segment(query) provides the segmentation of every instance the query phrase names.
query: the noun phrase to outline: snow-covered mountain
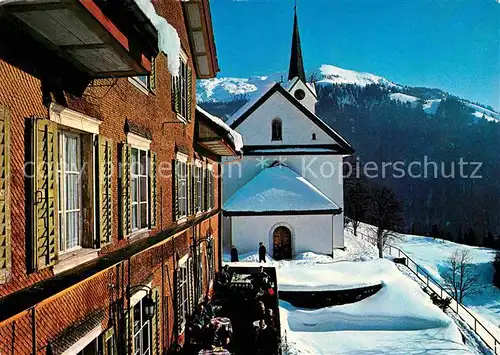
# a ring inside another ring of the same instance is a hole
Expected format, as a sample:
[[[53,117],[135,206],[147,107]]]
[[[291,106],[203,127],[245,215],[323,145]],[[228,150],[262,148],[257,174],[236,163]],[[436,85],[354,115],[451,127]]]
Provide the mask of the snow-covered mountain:
[[[369,85],[376,85],[387,90],[387,95],[392,100],[418,107],[421,103],[423,111],[432,116],[436,113],[442,99],[446,98],[449,94],[439,89],[417,88],[397,84],[386,78],[369,73],[355,71],[341,68],[332,65],[324,64],[314,74],[316,85],[320,87],[346,85],[355,85],[363,88]],[[255,76],[248,78],[223,77],[197,81],[197,101],[203,103],[225,103],[237,100],[247,100],[271,82],[280,82],[284,77],[283,73],[275,73],[265,76]],[[472,109],[472,120],[484,119],[491,121],[500,122],[500,113],[488,108],[472,103],[466,99],[461,102]],[[351,104],[351,98],[342,98],[341,102]]]

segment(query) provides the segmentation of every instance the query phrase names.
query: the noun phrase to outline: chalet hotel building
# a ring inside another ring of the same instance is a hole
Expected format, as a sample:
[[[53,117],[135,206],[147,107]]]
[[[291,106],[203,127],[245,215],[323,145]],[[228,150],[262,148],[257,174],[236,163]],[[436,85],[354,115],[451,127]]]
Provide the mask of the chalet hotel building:
[[[148,1],[65,0],[5,2],[0,7],[0,354],[162,354],[182,340],[185,317],[210,289],[221,259],[220,226],[220,157],[240,155],[234,134],[195,106],[196,79],[213,77],[219,72],[208,0],[186,1],[169,0],[153,1],[154,9],[178,34],[180,50],[167,53],[158,43],[167,40],[142,6]],[[180,67],[178,76],[169,71],[172,53],[179,55]]]

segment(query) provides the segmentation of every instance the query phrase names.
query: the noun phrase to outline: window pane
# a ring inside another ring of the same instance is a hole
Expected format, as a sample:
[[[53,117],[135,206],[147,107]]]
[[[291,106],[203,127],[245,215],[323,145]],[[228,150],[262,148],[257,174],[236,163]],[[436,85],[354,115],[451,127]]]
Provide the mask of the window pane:
[[[133,204],[132,207],[132,227],[133,229],[137,229],[138,227],[138,206],[137,204]]]
[[[142,333],[142,339],[143,351],[143,355],[149,348],[149,341],[150,333],[149,322],[146,322],[146,323],[143,328]]]
[[[138,302],[138,303],[134,305],[133,313],[134,321],[134,333],[136,333],[140,330],[141,326],[141,301]]]
[[[74,136],[69,136],[65,135],[66,144],[65,149],[65,159],[66,157],[65,166],[65,170],[70,171],[78,171],[79,166],[77,158],[78,156],[78,137]]]
[[[147,207],[148,207],[147,203],[141,203],[140,207],[141,209],[141,218],[140,216],[141,224],[141,228],[146,228],[148,227],[147,214]]]
[[[131,162],[132,166],[131,168],[132,174],[137,175],[139,172],[138,164],[139,160],[138,153],[139,155],[138,149],[134,148],[132,148],[131,158]]]
[[[140,174],[142,175],[146,175],[147,167],[147,152],[141,150],[140,153]]]
[[[131,186],[132,202],[138,202],[138,187],[139,181],[137,177],[133,177],[132,180]]]
[[[79,243],[79,212],[66,212],[66,248],[68,249],[76,247]]]
[[[143,202],[147,202],[148,200],[147,186],[148,184],[147,177],[145,176],[141,176],[140,181],[140,201]]]
[[[149,83],[149,76],[135,76],[136,79],[142,83],[140,84],[143,84],[147,89],[149,86],[148,87]]]

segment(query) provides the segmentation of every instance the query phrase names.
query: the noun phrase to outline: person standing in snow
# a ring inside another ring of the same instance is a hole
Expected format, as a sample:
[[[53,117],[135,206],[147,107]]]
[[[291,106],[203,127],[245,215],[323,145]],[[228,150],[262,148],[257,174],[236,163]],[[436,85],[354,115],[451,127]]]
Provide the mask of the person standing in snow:
[[[235,245],[232,245],[231,252],[230,251],[231,257],[231,262],[237,262],[239,261],[238,252]]]
[[[260,243],[259,241],[259,263],[262,262],[266,263],[266,252],[267,252],[266,248],[261,241]]]

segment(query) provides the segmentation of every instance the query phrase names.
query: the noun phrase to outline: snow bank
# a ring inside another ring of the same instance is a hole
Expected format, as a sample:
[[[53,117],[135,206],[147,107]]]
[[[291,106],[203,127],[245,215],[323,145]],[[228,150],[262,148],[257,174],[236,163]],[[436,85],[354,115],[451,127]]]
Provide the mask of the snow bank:
[[[251,180],[237,191],[228,199],[224,205],[224,210],[237,212],[246,211],[300,211],[321,210],[338,209],[338,206],[308,181],[286,166],[280,165],[273,167],[265,168]]]
[[[158,15],[155,10],[151,0],[136,0],[134,1],[149,19],[155,27],[158,33],[158,48],[167,55],[168,65],[169,70],[172,75],[178,76],[180,65],[180,54],[181,48],[180,39],[176,30],[172,25],[168,23],[166,19]]]
[[[197,106],[197,110],[201,112],[203,114],[215,124],[224,129],[232,139],[234,143],[236,151],[241,152],[242,152],[243,144],[243,139],[241,135],[237,132],[232,129],[221,119],[209,113],[203,109],[199,106]]]
[[[463,344],[459,330],[453,321],[430,301],[429,297],[421,290],[418,284],[403,275],[391,261],[378,259],[366,262],[343,262],[320,266],[325,270],[315,269],[321,275],[316,278],[317,285],[325,285],[337,277],[327,274],[328,267],[338,277],[338,281],[342,283],[355,278],[360,281],[368,282],[372,280],[381,280],[384,287],[376,294],[356,303],[311,310],[297,308],[284,301],[280,301],[280,318],[283,332],[294,350],[301,354],[374,354],[375,348],[377,354],[470,354],[468,348]],[[283,269],[278,269],[278,286],[281,287],[283,282]],[[310,276],[293,270],[298,280],[306,281],[303,277]]]

